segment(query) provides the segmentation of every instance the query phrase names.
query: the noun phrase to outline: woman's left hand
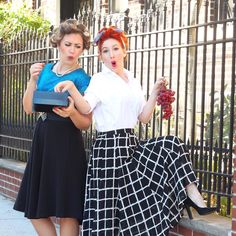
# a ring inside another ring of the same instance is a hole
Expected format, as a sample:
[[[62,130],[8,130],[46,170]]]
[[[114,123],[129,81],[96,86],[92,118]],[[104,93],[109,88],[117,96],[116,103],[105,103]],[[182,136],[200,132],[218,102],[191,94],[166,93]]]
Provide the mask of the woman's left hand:
[[[76,110],[75,106],[74,105],[74,100],[69,96],[68,95],[69,102],[69,106],[67,107],[55,107],[53,108],[53,112],[54,112],[58,115],[65,118],[70,117]]]
[[[167,79],[166,81],[165,77],[162,77],[158,79],[155,83],[152,90],[151,94],[155,97],[157,98],[160,93],[160,92],[162,88],[162,87],[167,85]]]

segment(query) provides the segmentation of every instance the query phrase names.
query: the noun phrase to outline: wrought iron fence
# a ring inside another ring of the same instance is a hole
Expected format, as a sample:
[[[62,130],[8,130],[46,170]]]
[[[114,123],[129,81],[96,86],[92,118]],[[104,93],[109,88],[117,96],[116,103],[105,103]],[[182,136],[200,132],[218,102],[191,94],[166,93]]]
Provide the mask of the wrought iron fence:
[[[161,76],[167,76],[169,87],[176,91],[176,100],[174,104],[174,113],[170,120],[166,121],[162,119],[161,109],[157,107],[150,123],[146,125],[138,124],[137,131],[140,139],[144,139],[167,134],[179,135],[190,148],[190,156],[199,181],[200,190],[206,194],[209,206],[214,198],[220,210],[222,201],[226,201],[225,215],[230,215],[231,210],[233,138],[233,128],[235,116],[235,65],[236,17],[235,8],[232,9],[232,17],[217,21],[209,21],[209,5],[207,0],[201,8],[188,1],[167,1],[165,5],[149,9],[147,13],[136,16],[129,15],[129,11],[123,14],[101,15],[86,11],[78,15],[78,19],[87,25],[93,37],[101,27],[113,24],[124,29],[127,33],[129,38],[128,57],[126,63],[127,68],[133,72],[135,76],[141,83],[147,99],[151,88],[156,79]],[[22,99],[29,75],[29,67],[32,63],[40,61],[47,62],[55,62],[58,57],[57,53],[49,44],[48,35],[39,35],[34,31],[29,30],[18,34],[11,43],[0,47],[0,77],[0,156],[19,160],[26,161],[29,153],[36,115],[28,116],[22,111]],[[97,56],[97,47],[93,47],[81,57],[80,62],[85,71],[91,75],[99,71],[101,65]],[[85,144],[88,155],[96,133],[92,125],[89,130],[84,133]]]

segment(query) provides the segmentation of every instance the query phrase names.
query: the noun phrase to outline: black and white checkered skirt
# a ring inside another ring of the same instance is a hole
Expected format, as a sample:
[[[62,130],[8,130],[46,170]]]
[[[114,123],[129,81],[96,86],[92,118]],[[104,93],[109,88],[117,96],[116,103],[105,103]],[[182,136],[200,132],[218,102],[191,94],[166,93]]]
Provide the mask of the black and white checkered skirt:
[[[125,130],[110,131],[99,134],[94,144],[93,149],[92,156],[89,163],[86,188],[86,195],[82,234],[84,236],[91,236],[95,235],[104,236],[148,236],[167,235],[169,230],[177,224],[181,217],[181,212],[183,208],[183,203],[186,198],[185,186],[192,182],[196,182],[196,178],[192,168],[188,153],[183,142],[176,137],[172,136],[159,137],[145,141],[139,143],[132,129],[123,129]]]

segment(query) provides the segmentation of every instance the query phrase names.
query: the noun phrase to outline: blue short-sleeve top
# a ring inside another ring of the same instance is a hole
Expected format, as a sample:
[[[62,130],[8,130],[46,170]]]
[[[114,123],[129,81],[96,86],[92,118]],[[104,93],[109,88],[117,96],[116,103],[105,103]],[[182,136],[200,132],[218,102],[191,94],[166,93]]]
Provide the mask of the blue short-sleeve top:
[[[79,68],[69,73],[62,76],[58,76],[52,69],[55,64],[53,63],[49,63],[44,66],[44,67],[39,76],[37,84],[37,90],[42,91],[54,91],[54,87],[60,82],[62,81],[69,80],[73,82],[78,90],[81,94],[84,94],[84,92],[88,86],[91,78],[82,68]]]

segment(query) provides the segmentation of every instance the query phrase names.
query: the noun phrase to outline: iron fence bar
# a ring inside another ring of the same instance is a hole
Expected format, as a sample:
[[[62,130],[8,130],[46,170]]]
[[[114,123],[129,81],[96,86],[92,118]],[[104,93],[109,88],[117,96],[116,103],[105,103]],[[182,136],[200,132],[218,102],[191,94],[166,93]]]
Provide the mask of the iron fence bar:
[[[140,81],[142,87],[143,85],[144,71],[142,66],[144,63],[144,54],[143,52],[145,51],[141,51],[140,54],[141,54],[140,67],[141,68],[140,73]],[[144,19],[145,15],[142,15],[141,22],[140,30],[143,32],[145,31],[144,27],[145,17]],[[143,128],[140,122],[139,124],[139,136],[140,140],[142,138],[142,134]],[[142,36],[141,41],[141,48],[144,48],[144,39]],[[146,125],[145,125],[146,127],[148,126]]]
[[[32,141],[31,137],[29,140],[29,138],[25,138],[17,136],[12,136],[8,135],[0,134],[0,137],[5,138],[11,139],[15,139],[23,141],[31,142]]]
[[[147,78],[146,94],[148,100],[149,96],[149,92],[151,80],[150,75],[151,75],[150,71],[151,71],[150,67],[151,63],[151,52],[147,52],[147,65],[146,76],[148,79]],[[148,16],[147,22],[147,26],[148,24],[149,28],[148,30],[151,31],[152,29],[152,17],[150,13]],[[149,124],[146,124],[145,135],[145,139],[147,139],[149,137],[148,130],[149,132],[148,128]],[[149,35],[148,38],[148,48],[152,47],[151,46],[151,36],[153,35]]]
[[[27,128],[28,126],[26,133],[26,137],[30,137],[30,119],[24,111],[24,115],[23,115],[25,120],[26,126]],[[29,70],[28,69],[27,65],[29,64],[25,62],[27,59],[30,61],[31,53],[26,54],[25,52],[23,55],[24,61],[24,65],[23,63],[25,71]],[[27,43],[31,37],[31,35],[30,37],[31,31],[26,31],[25,34],[25,39]],[[25,76],[25,78],[23,80],[24,85],[23,87],[23,91],[26,90],[28,78],[28,76]],[[30,45],[32,44],[28,44],[25,48],[26,50],[30,49]],[[27,56],[28,54],[28,58]],[[28,73],[26,74],[28,75]]]
[[[93,33],[92,33],[94,36],[95,32],[96,29],[95,28],[96,23],[94,15],[91,22],[93,22],[92,25],[92,27],[91,28]],[[94,74],[95,59],[96,58],[92,57],[91,70],[91,75]],[[95,51],[94,47],[92,47],[92,52],[90,49],[89,53],[90,51],[89,56],[91,54],[95,55],[94,51]],[[87,56],[89,55],[85,55]],[[88,58],[90,57],[86,57]]]
[[[165,66],[164,68],[165,62],[165,53],[167,49],[165,46],[166,40],[166,36],[167,30],[166,32],[167,22],[167,10],[166,1],[163,9],[164,18],[163,23],[163,28],[164,30],[162,32],[162,36],[163,38],[162,43],[163,41],[162,46],[163,44],[162,48],[161,53],[162,51],[162,55],[161,70],[161,76],[164,77],[165,75]],[[159,125],[160,128],[159,135],[162,136],[163,128],[163,124],[164,123],[160,122]],[[162,108],[160,108],[160,113],[159,118],[160,116],[160,120],[161,122],[162,121]]]
[[[12,63],[10,64],[15,64],[14,67],[13,65],[10,71],[10,75],[9,82],[10,87],[8,99],[8,115],[9,113],[8,125],[10,128],[10,132],[11,136],[13,134],[12,131],[12,125],[11,125],[13,121],[13,115],[11,111],[11,102],[13,98],[14,86],[14,79],[15,65],[17,65],[14,62],[15,57],[10,57],[9,55],[9,59]],[[14,51],[15,49],[15,42],[12,42],[12,45]]]
[[[188,108],[188,95],[187,97],[189,86],[188,82],[189,66],[189,53],[190,48],[186,48],[185,58],[186,58],[185,76],[185,92],[184,107]],[[187,140],[187,128],[188,126],[187,121],[188,116],[187,109],[184,109],[184,115],[183,120],[184,118],[184,124],[183,126],[184,128],[183,140],[186,144]],[[190,25],[190,12],[191,0],[188,0],[187,11],[187,25]],[[190,40],[190,33],[189,29],[187,29],[186,40],[187,44],[189,44]]]
[[[231,82],[231,95],[230,104],[231,104],[230,108],[230,112],[231,116],[230,117],[230,127],[229,140],[233,140],[234,130],[236,109],[235,111],[235,91],[236,81],[235,83],[236,75],[236,65],[235,67],[236,61],[236,47],[235,43],[232,43],[232,63]],[[233,38],[236,38],[236,18],[235,20],[236,14],[236,1],[234,0],[234,7],[233,14],[234,12],[233,29]],[[232,158],[229,162],[228,170],[228,174],[232,176],[233,163]],[[231,186],[233,177],[230,177],[228,183],[228,195],[231,195],[232,193]],[[229,156],[232,157],[233,155],[233,141],[229,143]],[[228,201],[227,208],[227,212],[230,212],[231,206],[231,199],[229,196]]]
[[[38,46],[35,46],[35,49],[31,44],[32,48],[33,49],[18,51],[6,53],[3,54],[6,56],[13,56],[21,54],[29,53],[33,53],[43,50],[52,49],[51,45],[49,48],[45,47],[39,48],[41,47],[37,48],[36,47]]]
[[[175,1],[172,1],[171,6],[171,28],[174,28],[175,10]],[[177,81],[176,98],[176,105],[175,114],[177,114],[178,108],[178,99],[179,89],[178,82],[179,78],[177,73]],[[170,66],[169,69],[169,76],[168,74],[169,80],[169,88],[173,87],[172,86],[172,74],[173,70],[172,66]],[[174,50],[172,49],[170,49],[170,55],[169,62],[170,60],[170,65],[172,65],[173,61],[173,56]],[[170,44],[172,47],[174,38],[174,33],[172,30],[170,33]],[[168,120],[167,133],[168,134],[170,134],[170,120]],[[176,119],[175,122],[175,130],[178,129],[178,119]],[[177,68],[179,67],[179,63],[177,61]],[[181,15],[179,18],[179,21],[181,21]],[[179,41],[180,39],[180,34],[179,36]]]
[[[183,30],[199,28],[203,28],[206,26],[210,26],[217,25],[225,23],[233,23],[236,19],[236,17],[234,17],[232,18],[220,21],[211,21],[206,23],[202,23],[189,25],[182,26],[171,28],[167,28],[167,26],[163,27],[163,29],[154,30],[150,31],[152,32],[144,31],[137,33],[132,33],[132,36],[146,36],[152,34],[161,34],[170,32],[174,31],[179,32],[177,31]],[[105,28],[106,24],[106,23],[104,23],[103,25]],[[98,27],[99,30],[102,27]],[[189,8],[190,10],[190,5]]]
[[[23,118],[23,110],[21,104],[22,106],[22,101],[23,93],[22,89],[23,85],[22,82],[23,84],[22,80],[23,81],[22,77],[24,77],[24,71],[22,67],[23,66],[19,66],[19,72],[20,78],[18,79],[19,87],[18,89],[19,93],[18,101],[19,113],[18,112],[19,119],[20,133],[23,134],[24,134],[25,130],[24,131]],[[25,35],[21,34],[21,43],[25,42],[24,41],[24,36]],[[20,55],[18,56],[19,60],[17,61],[22,61],[23,59],[23,55]],[[24,144],[22,141],[22,146],[24,146]],[[20,50],[21,49],[17,50],[20,51]]]
[[[15,116],[15,122],[16,126],[15,133],[16,131],[15,135],[16,135],[22,131],[20,124],[21,118],[20,120],[21,110],[21,95],[20,91],[21,83],[21,67],[18,65],[16,69],[17,69],[16,78],[15,77],[16,89],[15,97],[16,105],[17,103],[15,110],[18,112],[14,112],[12,113],[16,113]],[[20,61],[21,54],[20,56],[19,54],[16,58],[17,61]],[[21,33],[19,37],[21,39],[19,40],[22,44],[23,38],[22,40],[22,35]],[[19,146],[23,146],[20,142]],[[22,155],[20,158],[21,162],[22,160]],[[18,52],[20,49],[20,47],[18,47]]]
[[[204,121],[205,115],[205,99],[206,75],[206,63],[207,47],[208,46],[204,45],[202,55],[203,55],[202,72],[202,82],[201,87],[202,93],[201,100],[201,118],[200,123],[201,121],[200,130],[200,156],[204,158],[200,162],[200,169],[208,170],[207,169],[207,152],[205,149],[205,156],[204,153],[204,125],[205,119]],[[205,8],[204,17],[204,21],[206,24],[208,17],[208,3],[209,2],[205,1],[206,6]],[[204,176],[200,176],[200,178],[203,178],[203,186],[204,190],[206,188],[207,180],[207,174],[202,175]],[[203,42],[206,42],[207,40],[207,26],[204,26],[204,37]],[[209,201],[208,204],[209,206]]]
[[[215,175],[216,176],[228,177],[232,177],[232,174],[215,172],[213,171],[209,172],[208,170],[200,169],[196,168],[198,169],[194,169],[196,172],[201,173],[206,173],[204,174],[210,173]]]
[[[179,113],[179,107],[180,101],[179,97],[180,93],[180,74],[181,56],[181,48],[180,48],[178,49],[177,50],[178,57],[177,64],[177,82],[176,80],[177,86],[176,93],[175,98],[176,96],[175,117],[176,115],[176,118]],[[175,135],[178,135],[179,131],[179,119],[176,119],[175,122]],[[178,44],[181,45],[182,33],[182,31],[180,30],[176,32],[178,32]],[[182,24],[182,10],[181,10],[179,16],[179,26],[183,25]],[[170,89],[172,86],[172,76],[170,76]],[[182,0],[180,2],[180,9],[183,9],[182,8]],[[169,123],[169,133],[170,131],[170,121]],[[174,26],[170,27],[173,28]]]
[[[228,157],[228,153],[224,153],[223,157],[223,161],[222,162],[223,166],[222,169],[223,173],[227,173],[227,168],[228,160],[227,155]],[[226,191],[227,187],[227,180],[226,176],[222,176],[222,192],[226,192],[224,193],[228,192]],[[225,142],[225,148],[227,144]]]
[[[156,110],[155,111],[153,115],[152,124],[153,122],[152,131],[153,135],[157,135],[156,132],[156,127],[158,127],[158,122]],[[155,11],[156,17],[156,21],[155,23],[156,27],[156,31],[158,31],[159,27],[159,17],[160,13],[159,8],[156,8],[156,13]],[[154,65],[157,65],[158,59],[158,51],[154,51]],[[160,35],[156,34],[155,41],[155,47],[159,46],[158,45],[158,38],[159,40],[158,36]],[[157,70],[155,70],[154,73],[154,82],[156,82],[157,78]],[[137,49],[136,47],[135,49]]]
[[[194,61],[193,62],[193,77],[192,79],[190,74],[190,80],[192,80],[192,87],[190,87],[192,96],[192,100],[190,104],[191,108],[191,142],[193,145],[195,138],[194,136],[195,132],[195,125],[196,119],[195,115],[196,111],[196,89],[197,69],[197,56],[198,48],[197,46],[193,46],[190,51],[191,54],[191,50],[192,51],[194,55],[192,55]],[[194,28],[193,28],[195,35],[195,37],[194,42],[198,42],[198,27]],[[197,6],[196,19],[195,18],[197,25],[199,20],[199,18],[198,20],[199,14],[198,13],[199,9]],[[191,160],[195,159],[194,158],[193,153],[194,151],[192,146],[191,149]],[[202,181],[201,176],[199,176],[199,185],[201,191],[201,187]],[[196,168],[198,167],[198,163],[196,163],[197,165],[193,167]]]
[[[2,133],[3,117],[2,118],[3,114],[3,86],[4,86],[3,83],[3,65],[2,67],[3,63],[3,44],[4,43],[0,42],[0,134]],[[0,147],[0,159],[3,155],[3,149],[4,148]],[[0,143],[2,143],[2,139],[0,135]]]
[[[23,149],[18,147],[12,147],[11,145],[11,147],[8,145],[6,145],[0,144],[0,147],[8,149],[10,149],[10,151],[19,151],[28,153],[31,152],[27,149]]]
[[[226,45],[224,41],[222,44],[222,55],[221,72],[221,76],[220,95],[220,115],[219,136],[219,146],[222,147],[223,143],[223,133],[224,115],[224,102],[225,100],[224,95],[225,77],[225,61]],[[222,170],[222,164],[223,154],[221,150],[220,149],[219,155],[218,172],[220,173]],[[221,176],[218,176],[218,181],[217,183],[218,191],[220,191],[222,186],[222,182]],[[226,25],[227,24],[223,23],[223,34],[222,38],[225,39],[226,37]],[[220,205],[220,200],[221,200],[218,196],[217,198],[217,204]]]
[[[138,41],[138,35],[137,33],[139,29],[137,20],[136,22],[135,27],[136,37],[134,34],[135,42],[135,48],[137,51]],[[137,65],[136,67],[137,63],[138,54],[136,51],[134,54],[134,68],[135,72],[134,74],[135,78],[137,76],[136,71],[137,73]],[[139,138],[141,138],[142,128],[142,126],[140,122],[139,121],[138,128],[139,133],[138,131]],[[129,53],[129,50],[126,52]],[[142,81],[139,82],[142,83]]]
[[[200,42],[189,44],[185,44],[169,46],[159,46],[150,48],[140,49],[134,50],[136,49],[128,50],[127,49],[127,53],[143,52],[154,51],[163,51],[164,49],[168,50],[186,48],[190,48],[199,46],[203,46],[207,45],[216,44],[229,43],[236,42],[236,38],[234,37],[230,38],[224,39],[211,40],[206,41],[208,42]],[[19,62],[18,65],[24,65],[25,63],[30,64],[32,64],[38,62],[38,60],[34,60],[30,61],[31,60],[24,62]],[[81,55],[81,58],[91,57],[98,56],[98,54],[91,54],[87,55]],[[11,64],[3,65],[3,67],[14,66],[18,64],[14,63],[9,63]],[[59,58],[53,58],[49,60],[56,60]],[[128,37],[132,38],[135,36],[128,35]],[[42,59],[43,62],[46,62],[46,59]],[[138,34],[137,36],[139,36]],[[5,57],[5,54],[4,55]]]
[[[216,56],[216,43],[214,43],[212,45],[212,58],[211,77],[211,87],[210,91],[211,95],[210,112],[210,128],[209,141],[208,139],[209,145],[209,172],[213,171],[212,170],[213,156],[213,119],[214,111],[215,87],[215,76],[216,64],[215,60]],[[212,184],[211,177],[212,179],[212,175],[213,174],[209,173],[208,178],[208,189],[210,189],[213,187]],[[214,24],[213,27],[213,41],[215,42],[216,40],[216,30],[217,32],[216,26],[218,25]],[[210,202],[210,197],[208,194],[207,201],[208,202]]]
[[[1,113],[2,113],[2,128],[2,132],[4,132],[3,130],[6,129],[6,121],[7,111],[5,107],[6,107],[6,102],[7,88],[7,84],[6,80],[3,80],[3,97],[2,101],[3,109]],[[3,75],[7,77],[7,73],[9,68],[7,66],[6,68],[2,67],[3,69]],[[3,63],[6,64],[7,64],[7,60],[6,55],[5,57],[3,53]]]
[[[203,46],[207,45],[216,44],[229,43],[236,42],[236,39],[232,37],[232,38],[225,39],[219,40],[214,41],[212,40],[205,42],[201,42],[189,44],[188,45],[186,44],[177,45],[169,46],[162,47],[160,46],[153,48],[155,47],[148,49],[149,48],[135,50],[129,51],[129,50],[127,51],[128,53],[139,52],[156,51],[154,50],[160,51],[174,49],[189,48]]]
[[[223,197],[228,197],[230,196],[224,193],[211,191],[205,190],[203,188],[202,193],[206,193],[210,195],[214,195],[220,198]]]

